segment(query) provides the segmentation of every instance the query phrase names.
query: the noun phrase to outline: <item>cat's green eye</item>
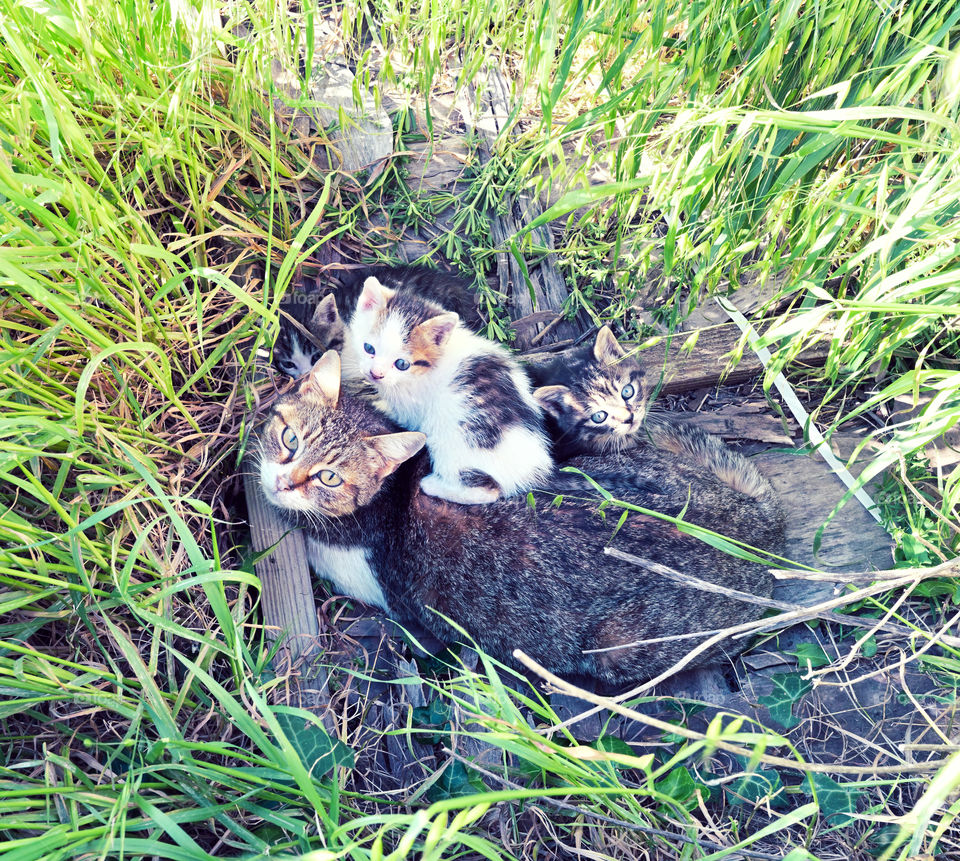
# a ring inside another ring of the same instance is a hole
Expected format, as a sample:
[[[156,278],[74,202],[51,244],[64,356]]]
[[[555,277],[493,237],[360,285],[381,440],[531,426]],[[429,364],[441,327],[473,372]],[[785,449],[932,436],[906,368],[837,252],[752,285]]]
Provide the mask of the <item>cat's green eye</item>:
[[[372,345],[368,343],[363,344],[364,351],[370,355],[375,355],[375,349]]]
[[[597,424],[603,423],[606,419],[608,415],[606,411],[599,411],[594,413],[591,417],[591,421]]]
[[[635,393],[635,387],[631,384],[627,384],[622,390],[621,394],[623,399],[626,401],[633,397]]]
[[[336,473],[331,470],[321,470],[317,475],[317,476],[322,484],[328,487],[337,487],[343,483],[343,479]]]
[[[299,442],[298,438],[289,426],[285,426],[281,433],[280,439],[283,446],[288,449],[291,453],[296,452]]]
[[[410,366],[410,362],[407,360],[402,358],[398,358],[394,363],[394,365],[398,370],[403,371],[407,370]]]

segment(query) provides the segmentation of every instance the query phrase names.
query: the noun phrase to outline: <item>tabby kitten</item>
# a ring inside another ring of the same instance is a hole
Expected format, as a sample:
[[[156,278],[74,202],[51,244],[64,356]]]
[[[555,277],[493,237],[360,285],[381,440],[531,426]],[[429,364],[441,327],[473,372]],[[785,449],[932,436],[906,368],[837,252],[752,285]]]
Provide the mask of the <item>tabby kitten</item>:
[[[553,474],[545,483],[544,504],[533,508],[521,497],[481,506],[458,506],[424,493],[419,482],[429,469],[420,432],[397,432],[372,406],[339,391],[339,359],[332,351],[324,356],[293,392],[282,396],[258,431],[260,487],[285,523],[306,529],[313,567],[342,592],[381,607],[403,622],[417,621],[449,643],[460,639],[459,624],[486,653],[508,663],[518,647],[555,673],[588,675],[612,686],[662,673],[703,638],[695,636],[674,641],[668,638],[722,628],[758,617],[758,607],[734,599],[683,587],[603,553],[608,544],[732,589],[769,596],[772,580],[762,566],[728,555],[656,517],[632,512],[622,524],[598,511],[599,495],[577,474]],[[729,488],[712,475],[667,451],[652,449],[646,452],[583,456],[572,461],[617,498],[648,510],[683,516],[684,520],[776,552],[782,541],[782,515]],[[556,493],[565,494],[560,505],[552,504]],[[743,640],[726,644],[734,652]],[[717,649],[698,660],[718,657]]]
[[[762,504],[777,497],[768,482],[748,460],[730,449],[719,439],[691,426],[647,414],[647,389],[642,366],[622,349],[608,327],[602,327],[593,345],[556,358],[550,363],[530,368],[531,376],[541,385],[533,393],[548,413],[547,427],[554,441],[554,454],[558,461],[583,453],[601,454],[608,450],[625,451],[652,445],[709,471],[731,489],[755,498]]]
[[[539,407],[531,393],[528,380],[508,350],[465,329],[457,314],[410,292],[390,289],[373,277],[367,277],[347,329],[343,354],[344,376],[371,382],[379,397],[377,405],[403,427],[425,433],[434,470],[421,481],[424,493],[463,504],[481,504],[526,491],[551,472],[553,465]]]
[[[366,277],[374,277],[391,289],[409,291],[456,313],[471,331],[478,331],[483,324],[472,292],[467,282],[459,276],[421,266],[400,266],[375,266],[339,272],[330,292],[320,296],[324,289],[319,279],[307,279],[283,297],[281,307],[281,327],[274,349],[274,363],[280,371],[296,378],[306,373],[327,349],[343,350],[345,324],[339,309],[354,309]]]
[[[557,356],[551,362],[529,368],[535,387],[534,396],[548,415],[547,427],[554,442],[554,455],[559,461],[580,453],[598,453],[633,446],[639,438],[647,407],[648,392],[644,370],[637,360],[627,355],[608,327],[604,326],[598,333],[594,342]]]
[[[329,302],[318,301],[315,295],[301,285],[286,293],[280,303],[280,327],[273,349],[273,363],[278,370],[294,379],[308,372],[327,348],[334,347],[338,317],[334,304],[331,318]],[[342,323],[340,323],[340,343],[342,347]]]

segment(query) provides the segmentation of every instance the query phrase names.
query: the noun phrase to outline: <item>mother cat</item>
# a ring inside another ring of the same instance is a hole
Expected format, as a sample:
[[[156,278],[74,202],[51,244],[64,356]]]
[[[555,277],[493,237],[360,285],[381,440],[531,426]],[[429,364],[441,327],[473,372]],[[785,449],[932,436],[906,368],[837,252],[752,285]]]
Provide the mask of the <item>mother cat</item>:
[[[557,673],[585,674],[611,685],[650,677],[669,667],[699,639],[636,645],[641,641],[726,627],[757,617],[756,606],[672,584],[642,569],[603,555],[608,544],[727,587],[768,597],[772,580],[762,567],[725,554],[656,517],[632,512],[618,530],[619,508],[598,512],[599,495],[578,475],[558,473],[551,477],[536,507],[519,497],[476,507],[456,504],[421,493],[420,478],[430,470],[422,433],[399,432],[368,404],[340,393],[340,358],[332,351],[324,355],[291,393],[279,399],[258,433],[260,484],[266,497],[288,523],[306,528],[312,566],[344,593],[382,607],[401,621],[414,619],[448,642],[459,637],[443,616],[462,626],[485,652],[507,662],[516,647]],[[771,489],[750,497],[731,488],[708,471],[664,450],[644,448],[617,455],[581,456],[568,462],[589,474],[615,498],[682,519],[775,552],[782,542],[782,513]]]

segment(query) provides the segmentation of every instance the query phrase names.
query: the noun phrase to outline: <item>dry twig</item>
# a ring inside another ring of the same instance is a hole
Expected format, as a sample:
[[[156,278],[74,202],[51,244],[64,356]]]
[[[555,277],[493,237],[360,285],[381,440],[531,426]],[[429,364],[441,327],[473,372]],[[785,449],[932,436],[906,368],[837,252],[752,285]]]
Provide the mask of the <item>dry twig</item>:
[[[902,764],[887,766],[853,766],[824,763],[806,763],[754,751],[711,736],[709,746],[744,757],[751,761],[804,773],[844,774],[862,776],[921,774],[939,769],[947,763],[947,759],[930,760],[924,763]],[[525,667],[548,682],[556,691],[590,702],[599,708],[590,712],[605,709],[660,731],[679,735],[692,741],[707,741],[707,736],[680,724],[670,723],[642,713],[624,706],[616,699],[592,693],[570,683],[555,675],[520,650],[513,651],[513,657]],[[551,727],[544,731],[549,732],[555,728]]]

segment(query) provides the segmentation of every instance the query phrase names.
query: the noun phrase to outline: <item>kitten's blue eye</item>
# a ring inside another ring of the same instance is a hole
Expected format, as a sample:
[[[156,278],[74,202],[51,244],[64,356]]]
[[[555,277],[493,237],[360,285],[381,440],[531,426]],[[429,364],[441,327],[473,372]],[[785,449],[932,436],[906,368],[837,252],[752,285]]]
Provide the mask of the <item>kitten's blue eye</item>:
[[[331,470],[321,470],[317,475],[317,476],[322,484],[328,487],[337,487],[343,483],[343,479],[336,473]]]
[[[364,343],[363,347],[366,353],[370,355],[375,355],[375,350],[372,345],[368,343]]]
[[[281,433],[280,439],[282,444],[292,453],[296,451],[298,447],[298,439],[296,435],[289,426],[285,426]]]
[[[635,387],[631,384],[627,384],[622,390],[621,394],[623,399],[626,401],[633,397],[635,393]]]
[[[606,419],[608,415],[606,411],[598,411],[591,416],[591,421],[597,424],[603,423]]]
[[[407,370],[410,366],[410,362],[402,358],[398,358],[394,363],[394,365],[398,370],[403,371]]]

